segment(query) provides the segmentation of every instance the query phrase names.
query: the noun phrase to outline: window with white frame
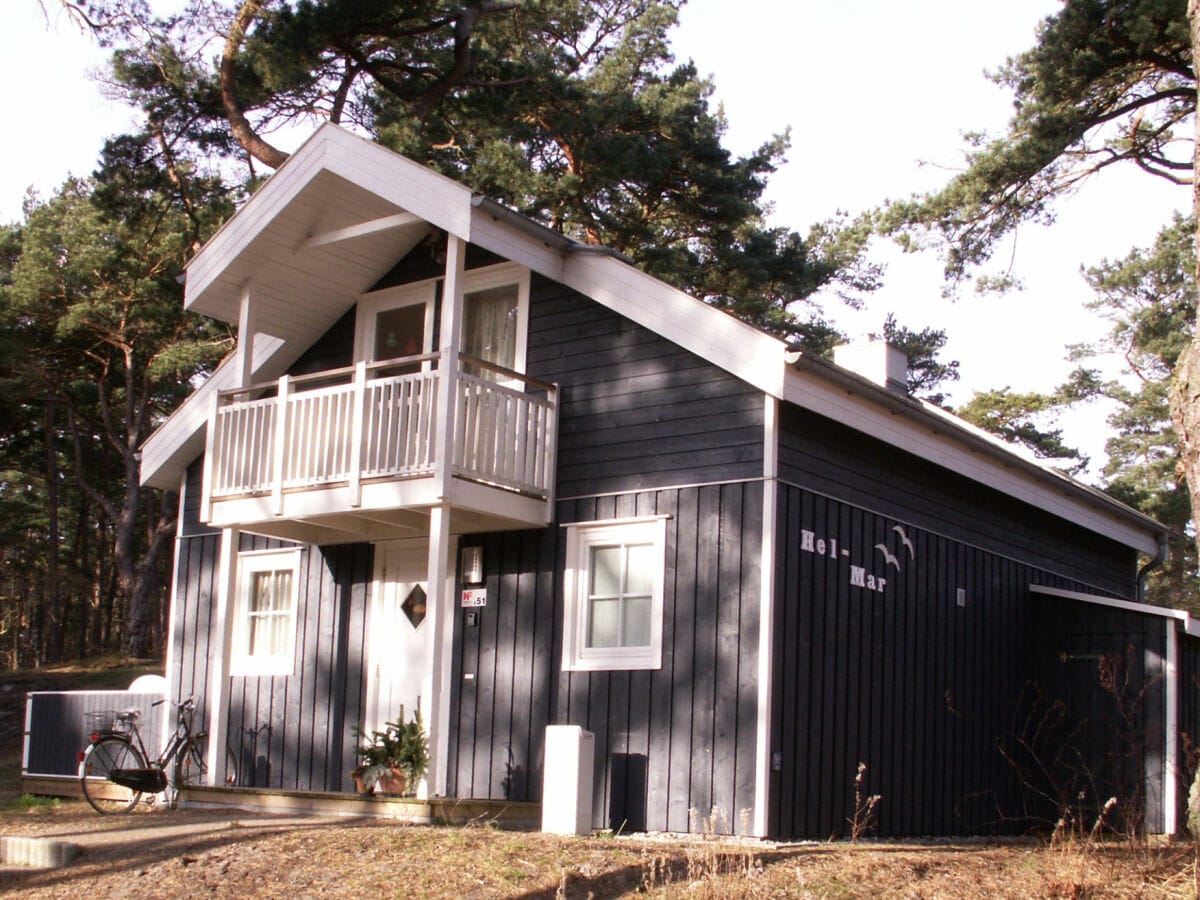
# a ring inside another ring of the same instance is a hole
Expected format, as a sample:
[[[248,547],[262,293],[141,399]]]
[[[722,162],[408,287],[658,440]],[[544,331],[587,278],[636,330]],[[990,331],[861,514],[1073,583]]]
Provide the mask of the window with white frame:
[[[530,286],[530,270],[514,263],[503,263],[465,271],[463,278],[463,317],[460,349],[463,353],[504,368],[519,371],[524,370]],[[355,338],[355,360],[374,361],[431,353],[433,349],[435,300],[440,279],[429,280],[385,289],[365,295],[359,301]],[[467,364],[466,371],[493,380],[504,381],[505,377],[489,369]]]
[[[666,518],[656,517],[568,525],[566,559],[563,670],[658,669],[661,665]]]
[[[231,670],[233,675],[268,675],[289,674],[293,673],[300,550],[286,550],[242,553],[239,557],[238,597]]]

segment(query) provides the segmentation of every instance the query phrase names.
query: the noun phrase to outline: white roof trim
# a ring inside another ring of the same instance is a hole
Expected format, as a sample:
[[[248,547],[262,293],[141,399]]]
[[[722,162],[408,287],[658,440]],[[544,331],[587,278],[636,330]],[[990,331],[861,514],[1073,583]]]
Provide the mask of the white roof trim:
[[[660,281],[606,251],[577,244],[490,202],[480,202],[467,187],[366,139],[328,123],[319,128],[201,250],[188,268],[187,305],[221,317],[231,314],[226,300],[205,300],[205,292],[321,173],[332,173],[401,210],[307,237],[316,242],[368,233],[382,225],[400,225],[414,217],[574,289],[730,373],[772,397],[797,404],[1146,553],[1157,552],[1155,524],[1098,493],[1090,499],[1083,487],[1044,465],[1020,459],[1009,446],[997,443],[996,451],[984,452],[973,446],[966,423],[942,413],[946,429],[937,428],[934,415],[909,399],[900,410],[876,387],[825,362],[799,372],[784,343]],[[143,448],[142,482],[172,489],[189,460],[181,460],[203,432],[211,391],[227,386],[223,367],[152,435]],[[254,355],[259,377],[277,377],[276,363],[306,350],[275,343],[264,357],[266,343],[260,332]]]
[[[934,419],[919,402],[892,393],[826,361],[809,359],[807,368],[787,367],[784,399],[1026,503],[1153,556],[1158,550],[1158,535],[1163,529],[1144,516],[1042,464],[1026,460],[989,435],[985,453],[972,447],[968,438],[974,427],[944,412]],[[1011,457],[1011,463],[995,457]],[[886,408],[889,400],[895,409]],[[937,417],[945,423],[940,428]]]
[[[1030,593],[1061,598],[1175,620],[1188,635],[1200,637],[1200,623],[1193,619],[1187,611],[1134,602],[1069,590],[1039,585],[1029,585]]]
[[[218,367],[150,436],[141,447],[140,479],[143,484],[167,490],[176,490],[192,459],[204,450],[203,442],[212,395],[216,392],[237,386],[238,370],[235,354],[230,354]],[[271,369],[270,363],[285,343],[280,339],[260,333],[255,336],[253,368],[255,373]]]

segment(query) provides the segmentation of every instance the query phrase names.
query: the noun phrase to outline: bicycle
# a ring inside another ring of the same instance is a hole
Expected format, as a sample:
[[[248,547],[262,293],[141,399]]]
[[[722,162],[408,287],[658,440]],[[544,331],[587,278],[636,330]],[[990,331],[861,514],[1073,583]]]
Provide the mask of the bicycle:
[[[89,804],[100,814],[119,814],[133,810],[145,792],[152,795],[151,801],[169,787],[173,787],[172,806],[183,787],[203,785],[207,774],[207,732],[192,733],[191,724],[196,698],[192,696],[177,704],[176,727],[166,746],[156,759],[150,760],[139,727],[143,712],[136,707],[120,711],[105,710],[84,713],[90,745],[79,754],[79,774],[82,791]],[[227,786],[236,783],[236,767],[233,755],[227,747],[224,782]],[[168,781],[166,770],[174,759],[173,779]],[[152,704],[156,706],[168,701],[163,699]]]

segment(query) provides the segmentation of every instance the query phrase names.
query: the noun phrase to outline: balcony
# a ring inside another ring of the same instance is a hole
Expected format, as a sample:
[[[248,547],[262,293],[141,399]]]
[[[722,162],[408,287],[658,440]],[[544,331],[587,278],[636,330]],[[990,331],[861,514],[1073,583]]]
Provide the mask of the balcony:
[[[209,413],[202,516],[215,527],[237,526],[273,536],[323,543],[375,539],[425,531],[429,507],[448,504],[458,531],[539,525],[548,521],[553,489],[557,409],[557,387],[469,356],[434,353],[368,363],[219,392]],[[439,392],[448,379],[455,386],[451,403],[439,405]]]

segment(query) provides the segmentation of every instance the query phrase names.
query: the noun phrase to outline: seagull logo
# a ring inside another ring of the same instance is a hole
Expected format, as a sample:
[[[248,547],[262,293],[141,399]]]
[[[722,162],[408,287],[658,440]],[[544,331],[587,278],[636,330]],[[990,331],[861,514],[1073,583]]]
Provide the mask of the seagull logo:
[[[888,547],[884,543],[875,544],[875,549],[883,553],[886,565],[891,565],[895,567],[897,571],[901,570],[900,562],[896,556],[892,554]]]
[[[913,542],[907,535],[903,527],[898,524],[891,529],[899,535],[901,541],[907,549],[909,554],[910,559],[915,559],[915,550]]]

